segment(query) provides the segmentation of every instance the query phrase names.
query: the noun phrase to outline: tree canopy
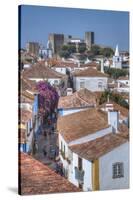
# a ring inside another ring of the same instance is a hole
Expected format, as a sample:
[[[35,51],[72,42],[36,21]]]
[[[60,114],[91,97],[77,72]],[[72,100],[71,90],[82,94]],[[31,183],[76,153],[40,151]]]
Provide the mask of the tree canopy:
[[[129,105],[125,100],[120,94],[116,93],[115,93],[107,90],[103,92],[100,98],[99,104],[103,104],[103,103],[107,102],[109,96],[109,99],[115,102],[121,106],[125,107],[125,108],[129,109]]]
[[[129,71],[128,73],[128,70],[124,69],[118,69],[105,67],[104,68],[105,73],[109,74],[110,77],[114,79],[116,79],[120,77],[120,76],[124,76],[128,75]]]

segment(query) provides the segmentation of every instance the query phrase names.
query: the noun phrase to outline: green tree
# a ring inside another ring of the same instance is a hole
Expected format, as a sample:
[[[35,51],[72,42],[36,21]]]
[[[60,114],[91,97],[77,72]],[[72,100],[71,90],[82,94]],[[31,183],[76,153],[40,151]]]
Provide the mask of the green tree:
[[[109,48],[101,48],[100,54],[101,54],[106,57],[110,57],[113,56],[114,52],[113,49],[108,47]]]
[[[73,53],[77,52],[76,51],[76,46],[74,45],[70,45],[69,47],[68,45],[68,50],[70,54]]]
[[[120,76],[124,76],[128,75],[128,70],[124,69],[118,69],[105,67],[104,68],[105,73],[109,74],[110,77],[116,79],[120,77]]]
[[[100,54],[100,50],[101,50],[100,46],[96,45],[93,45],[91,48],[91,53],[92,51],[93,55],[99,55]]]
[[[61,50],[59,53],[60,57],[67,58],[71,55],[70,54],[68,50]]]
[[[65,51],[69,49],[69,46],[67,45],[63,45],[61,49],[63,51]]]
[[[79,53],[84,53],[86,51],[86,47],[84,46],[80,46],[78,50],[79,50]]]
[[[100,105],[106,102],[107,102],[108,98],[121,106],[125,107],[125,108],[129,109],[129,105],[121,95],[117,93],[111,92],[107,90],[103,92],[100,98],[99,103]]]

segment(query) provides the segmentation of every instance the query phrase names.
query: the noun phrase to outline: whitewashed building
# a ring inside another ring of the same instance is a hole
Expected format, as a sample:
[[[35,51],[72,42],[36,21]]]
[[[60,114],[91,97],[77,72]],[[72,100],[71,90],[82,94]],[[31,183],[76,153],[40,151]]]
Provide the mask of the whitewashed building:
[[[117,83],[122,84],[129,86],[130,86],[130,81],[128,76],[121,76],[123,77],[119,77],[117,80]]]
[[[107,75],[99,71],[98,71],[95,69],[87,68],[89,69],[84,70],[80,70],[74,73],[73,74],[73,81],[74,89],[77,91],[83,88],[87,88],[89,90],[94,92],[97,91],[105,91],[103,90],[107,89],[107,85],[108,77]]]
[[[122,69],[122,56],[120,56],[118,46],[117,44],[116,48],[115,53],[113,57],[113,62],[111,66],[111,68]]]
[[[82,111],[65,116],[59,118],[57,125],[58,130],[59,134],[59,139],[60,159],[63,165],[64,174],[68,179],[72,183],[80,188],[84,191],[120,189],[129,188],[129,152],[128,131],[127,127],[119,123],[119,113],[114,110],[108,112],[108,116],[105,112],[99,110],[93,109]]]
[[[91,61],[91,62],[83,64],[80,64],[80,62],[76,62],[75,60],[75,62],[61,61],[57,61],[57,62],[56,64],[52,66],[52,69],[58,72],[63,74],[67,74],[67,72],[71,73],[77,70],[84,70],[89,68],[96,69],[98,69],[96,68],[100,65],[98,63],[94,62]]]

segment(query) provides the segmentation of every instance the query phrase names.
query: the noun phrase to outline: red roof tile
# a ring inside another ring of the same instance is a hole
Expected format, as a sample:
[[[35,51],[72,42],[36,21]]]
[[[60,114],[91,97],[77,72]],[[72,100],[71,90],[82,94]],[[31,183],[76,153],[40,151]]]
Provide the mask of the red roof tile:
[[[109,127],[106,113],[100,110],[94,109],[86,109],[88,110],[82,111],[68,115],[59,117],[57,123],[57,129],[61,135],[62,135],[65,140],[65,141],[69,142],[91,134],[95,133],[95,132],[103,129]]]
[[[88,69],[82,70],[78,70],[73,73],[74,76],[76,77],[80,76],[78,77],[109,77],[107,75],[95,69],[89,68]]]
[[[63,177],[57,174],[46,166],[40,162],[36,160],[27,154],[21,153],[20,156],[19,163],[20,181],[20,193],[23,195],[43,194],[48,193],[53,193],[76,192],[81,191],[81,190],[69,182]]]
[[[62,79],[63,78],[67,78],[67,76],[53,70],[49,67],[47,67],[45,66],[45,62],[41,62],[39,63],[38,63],[34,65],[33,65],[29,68],[24,70],[23,72],[23,76],[29,79],[32,78],[37,78],[41,79],[50,78],[58,78]]]
[[[77,108],[89,106],[95,106],[96,104],[96,94],[86,89],[82,89],[76,92],[71,95],[63,97],[60,97],[58,104],[58,108]]]
[[[84,158],[88,160],[94,160],[100,157],[116,148],[121,145],[129,141],[120,134],[117,134],[111,133],[109,134],[104,136],[88,142],[76,145],[70,146],[70,149],[81,157]]]

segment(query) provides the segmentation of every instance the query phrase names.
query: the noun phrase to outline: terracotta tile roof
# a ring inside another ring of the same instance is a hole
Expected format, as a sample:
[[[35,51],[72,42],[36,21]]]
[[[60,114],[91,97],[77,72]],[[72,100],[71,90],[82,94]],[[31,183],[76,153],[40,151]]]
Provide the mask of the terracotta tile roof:
[[[24,70],[23,72],[23,76],[29,79],[32,78],[37,78],[41,79],[48,78],[58,78],[62,79],[63,78],[67,78],[67,76],[53,70],[49,67],[47,67],[45,66],[45,62],[38,62],[37,64],[33,65],[29,68]]]
[[[70,149],[81,157],[86,159],[89,160],[94,160],[113,150],[114,149],[128,141],[128,140],[121,135],[122,134],[115,134],[111,133],[109,134],[104,136],[88,142],[76,145],[70,146]]]
[[[126,76],[122,76],[117,79],[118,80],[129,80],[129,77]]]
[[[24,91],[20,93],[20,103],[29,103],[33,104],[34,100],[34,95],[33,95],[30,93],[26,91]]]
[[[20,112],[20,119],[21,123],[25,123],[29,120],[32,119],[32,112],[31,112],[28,110],[21,109]]]
[[[96,68],[100,65],[99,64],[95,62],[89,62],[91,63],[81,64],[81,68],[82,66],[85,67],[91,67],[94,68],[92,67]]]
[[[36,82],[31,80],[29,80],[26,78],[22,76],[21,75],[20,82],[21,91],[25,91],[28,90],[34,93],[37,92],[36,87]]]
[[[58,104],[58,108],[76,108],[88,106],[95,106],[96,104],[96,94],[90,91],[85,88],[86,89],[82,89],[76,92],[71,95],[63,97],[60,97]]]
[[[108,101],[110,102],[107,102],[99,106],[99,108],[106,108],[106,104],[112,104],[113,105],[113,109],[116,110],[117,110],[121,113],[119,114],[125,117],[128,117],[129,113],[129,110],[112,101]]]
[[[20,193],[23,195],[43,194],[52,193],[77,192],[81,191],[81,190],[68,181],[63,177],[57,174],[46,166],[40,162],[36,160],[27,154],[21,153],[20,156],[19,163],[20,181]]]
[[[51,67],[60,68],[67,68],[68,67],[73,68],[78,67],[78,64],[73,62],[65,62],[59,61],[61,62],[58,62],[54,65]]]
[[[107,114],[104,112],[100,110],[95,109],[91,108],[93,109],[88,109],[84,111],[82,111],[68,115],[59,117],[57,121],[57,129],[61,135],[62,135],[66,142],[68,142],[78,139],[87,135],[95,133],[95,132],[103,129],[108,127],[109,125],[108,126]]]
[[[71,62],[67,62],[59,61],[54,65],[52,67],[59,68],[63,67],[61,68],[65,67],[64,68],[70,67],[68,68],[78,68],[78,63]],[[95,63],[96,62],[92,62],[90,63],[84,64],[80,64],[80,68],[84,67],[82,68],[86,67],[90,67],[94,68],[92,67],[97,68],[99,64]]]
[[[82,70],[78,70],[73,73],[74,76],[79,77],[77,76],[82,77],[108,77],[106,74],[102,73],[99,71],[95,69],[89,68],[88,69]]]

